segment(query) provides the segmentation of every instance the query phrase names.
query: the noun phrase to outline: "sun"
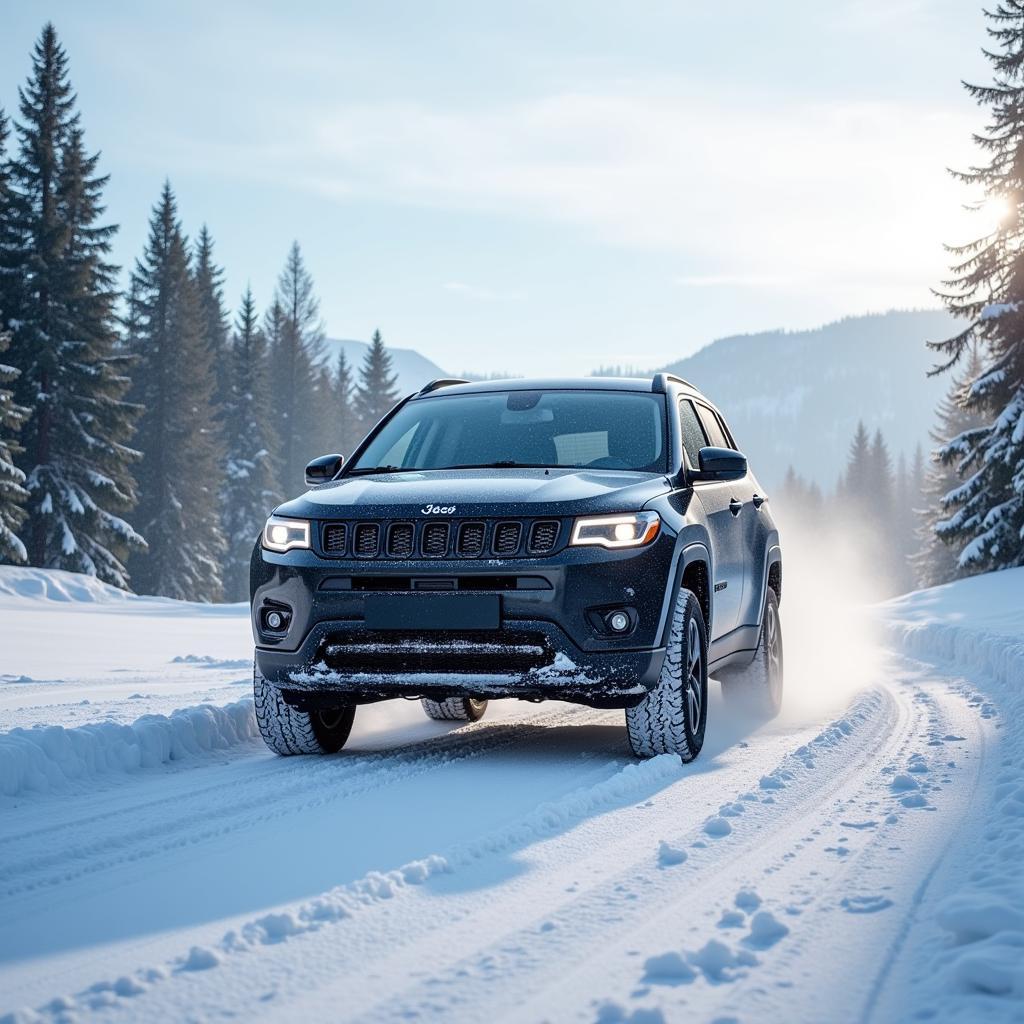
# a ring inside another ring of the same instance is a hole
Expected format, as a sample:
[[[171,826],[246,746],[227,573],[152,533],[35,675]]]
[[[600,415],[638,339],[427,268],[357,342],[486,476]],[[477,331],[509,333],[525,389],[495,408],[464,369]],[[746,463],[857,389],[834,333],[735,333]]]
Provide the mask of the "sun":
[[[984,200],[980,208],[987,222],[991,223],[994,227],[1003,223],[1012,213],[1012,206],[1010,202],[1005,196],[993,195]]]

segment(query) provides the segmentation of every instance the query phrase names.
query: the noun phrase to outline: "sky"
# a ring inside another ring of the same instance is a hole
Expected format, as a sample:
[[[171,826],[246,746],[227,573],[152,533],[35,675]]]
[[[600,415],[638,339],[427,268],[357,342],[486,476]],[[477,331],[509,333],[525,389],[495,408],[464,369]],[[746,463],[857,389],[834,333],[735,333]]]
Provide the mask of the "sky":
[[[127,272],[143,249],[150,211],[166,178],[176,191],[186,232],[210,226],[233,308],[247,283],[265,308],[292,239],[298,240],[315,280],[329,336],[365,339],[378,327],[389,345],[416,348],[451,373],[583,374],[600,365],[661,366],[725,335],[777,328],[801,329],[856,313],[932,305],[949,261],[942,244],[973,238],[997,213],[962,209],[976,199],[945,170],[970,164],[985,116],[962,89],[961,79],[986,80],[984,17],[972,0],[736,0],[726,5],[697,0],[338,3],[179,2],[169,3],[0,0],[0,105],[13,112],[42,23],[52,19],[68,54],[89,148],[101,151],[109,219],[120,225],[114,256]]]

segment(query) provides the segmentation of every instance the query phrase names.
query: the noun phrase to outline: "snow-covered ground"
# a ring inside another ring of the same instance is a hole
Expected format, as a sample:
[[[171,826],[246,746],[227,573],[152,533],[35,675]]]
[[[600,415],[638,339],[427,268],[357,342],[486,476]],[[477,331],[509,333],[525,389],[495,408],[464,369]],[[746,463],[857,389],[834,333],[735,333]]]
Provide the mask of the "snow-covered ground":
[[[781,1021],[1022,1020],[1024,1007],[1024,569],[907,596],[884,607],[882,649],[851,648],[830,662],[799,629],[813,613],[785,595],[791,686],[786,714],[767,725],[732,717],[713,692],[705,754],[689,767],[668,756],[637,764],[627,754],[621,714],[563,705],[493,704],[483,722],[461,728],[428,721],[414,703],[392,702],[360,710],[350,747],[333,759],[274,758],[256,737],[248,693],[251,638],[244,606],[211,607],[127,596],[65,574],[3,568],[0,579],[0,1019],[56,1021],[248,1020]]]

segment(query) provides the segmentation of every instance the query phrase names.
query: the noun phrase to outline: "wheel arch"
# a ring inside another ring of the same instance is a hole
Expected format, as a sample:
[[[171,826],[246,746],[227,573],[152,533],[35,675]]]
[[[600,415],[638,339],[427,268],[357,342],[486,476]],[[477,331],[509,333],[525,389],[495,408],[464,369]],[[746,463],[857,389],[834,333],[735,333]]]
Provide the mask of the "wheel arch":
[[[679,589],[688,583],[697,595],[705,621],[705,628],[710,638],[712,628],[713,606],[710,582],[713,577],[713,561],[710,545],[703,539],[682,543],[676,557],[676,564],[671,580],[672,584],[666,594],[661,635],[663,645],[667,644],[669,632],[671,628],[671,615]]]

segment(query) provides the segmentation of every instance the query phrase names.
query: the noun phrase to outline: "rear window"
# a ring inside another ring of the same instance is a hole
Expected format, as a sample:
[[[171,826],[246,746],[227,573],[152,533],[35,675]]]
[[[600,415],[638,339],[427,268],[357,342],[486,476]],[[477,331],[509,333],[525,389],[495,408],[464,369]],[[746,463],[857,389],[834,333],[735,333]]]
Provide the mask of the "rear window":
[[[667,472],[664,396],[658,394],[604,391],[513,391],[419,399],[409,402],[377,433],[350,472],[370,472],[378,468],[422,470],[514,465]]]

